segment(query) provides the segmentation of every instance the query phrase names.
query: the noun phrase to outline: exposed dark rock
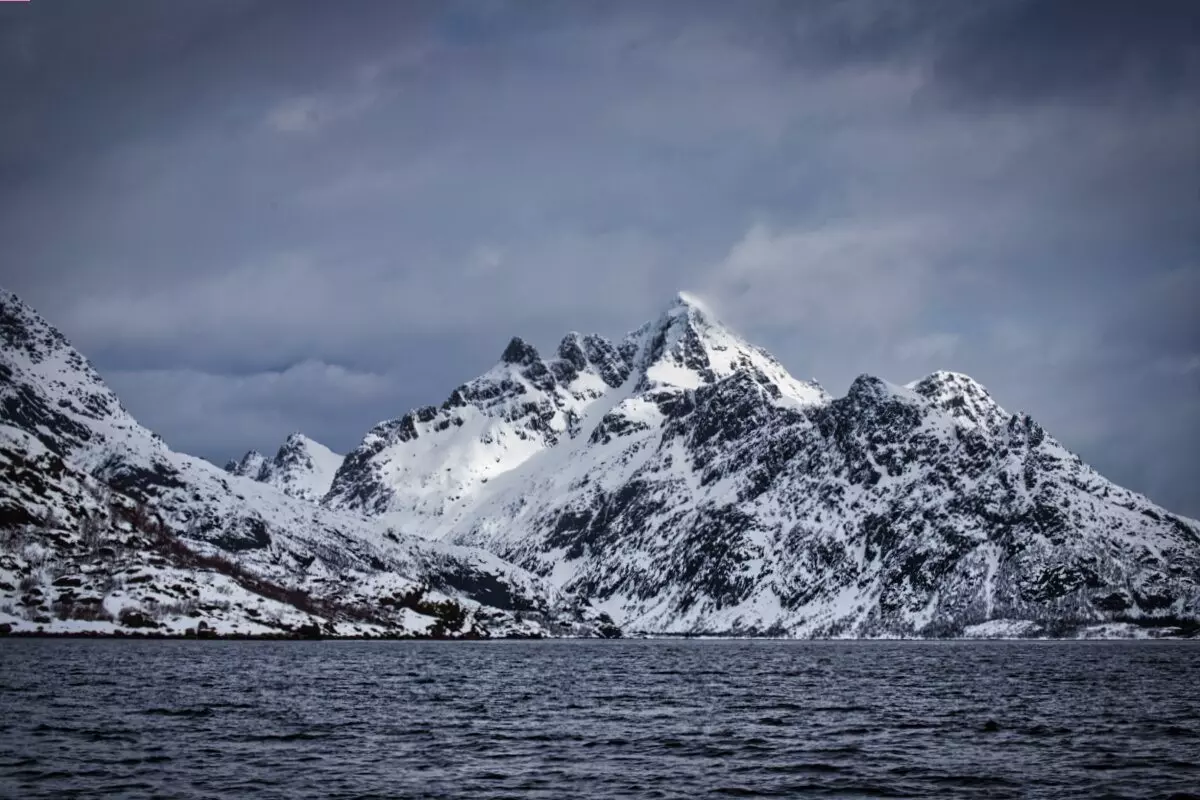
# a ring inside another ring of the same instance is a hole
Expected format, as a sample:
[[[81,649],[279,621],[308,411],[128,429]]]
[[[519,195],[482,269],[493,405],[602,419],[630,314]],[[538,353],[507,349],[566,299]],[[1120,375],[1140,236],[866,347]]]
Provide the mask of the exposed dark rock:
[[[529,365],[539,360],[539,356],[535,348],[528,344],[519,337],[515,337],[509,342],[502,355],[502,359],[505,363]]]
[[[145,628],[158,628],[160,624],[142,612],[131,608],[124,608],[118,616],[118,620],[121,625],[130,628],[138,629]]]

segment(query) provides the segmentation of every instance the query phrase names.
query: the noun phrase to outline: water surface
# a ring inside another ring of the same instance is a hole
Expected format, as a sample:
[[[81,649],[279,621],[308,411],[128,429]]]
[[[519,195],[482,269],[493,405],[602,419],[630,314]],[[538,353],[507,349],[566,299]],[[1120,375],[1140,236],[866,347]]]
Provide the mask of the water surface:
[[[1200,788],[1200,642],[782,642],[778,641],[280,642],[56,640],[0,639],[0,797],[340,798],[377,797],[563,798],[786,797],[1166,797]]]

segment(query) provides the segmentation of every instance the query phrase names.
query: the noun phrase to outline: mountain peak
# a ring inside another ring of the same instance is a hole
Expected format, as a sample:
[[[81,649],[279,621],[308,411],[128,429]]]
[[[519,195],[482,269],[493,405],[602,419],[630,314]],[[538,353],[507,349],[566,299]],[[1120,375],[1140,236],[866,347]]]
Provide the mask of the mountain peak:
[[[742,340],[739,336],[728,328],[714,313],[711,307],[694,295],[684,291],[680,291],[655,323],[650,323],[656,327],[671,327],[686,326],[693,327],[698,331],[713,330],[727,337]]]
[[[639,365],[643,372],[644,387],[667,386],[694,389],[742,371],[755,371],[779,389],[782,398],[805,405],[828,400],[828,395],[816,384],[795,380],[769,352],[751,344],[715,317],[708,305],[692,294],[681,291],[663,314],[655,321],[644,326],[627,338],[628,343],[641,341]]]
[[[502,362],[512,364],[529,365],[539,360],[540,356],[535,348],[519,337],[513,337],[502,354]]]
[[[3,401],[4,423],[12,425],[25,424],[46,447],[61,454],[80,448],[101,461],[107,459],[110,447],[146,448],[155,452],[160,446],[159,440],[132,419],[92,366],[68,341],[66,337],[11,291],[0,289],[0,397]]]
[[[250,450],[238,461],[231,461],[224,467],[227,472],[270,485],[291,496],[316,502],[329,490],[335,473],[343,461],[343,457],[299,431],[295,431],[288,435],[273,458],[269,459],[257,450]]]
[[[966,374],[943,370],[938,370],[920,380],[905,386],[931,401],[963,422],[995,430],[1006,423],[1010,415],[993,399],[989,391],[981,384]]]
[[[251,449],[244,454],[241,459],[236,461],[231,460],[224,469],[232,474],[258,480],[267,461],[265,457],[255,449]]]
[[[588,364],[587,338],[578,332],[572,330],[561,341],[556,352],[558,358],[568,363],[576,370],[585,370]]]
[[[299,431],[295,431],[289,434],[280,448],[275,460],[280,461],[282,457],[288,454],[301,452],[310,457],[325,457],[329,455],[340,460],[341,456],[335,453],[323,444]]]
[[[286,438],[283,444],[283,448],[289,449],[296,448],[306,448],[316,442],[300,431],[292,431]]]
[[[612,343],[604,337],[594,334],[585,335],[572,331],[563,338],[557,350],[557,357],[577,373],[592,369],[611,389],[620,386],[628,376],[629,365]]]
[[[686,291],[677,291],[671,304],[668,308],[668,311],[683,310],[690,309],[704,314],[711,315],[711,310],[709,306],[696,295]]]
[[[948,370],[936,370],[924,378],[911,384],[912,389],[921,384],[945,384],[976,389],[986,394],[987,390],[977,381],[967,374]]]
[[[23,301],[13,292],[0,288],[0,341],[7,350],[24,353],[34,364],[39,363],[51,353],[71,347],[63,335],[41,317],[36,311]]]

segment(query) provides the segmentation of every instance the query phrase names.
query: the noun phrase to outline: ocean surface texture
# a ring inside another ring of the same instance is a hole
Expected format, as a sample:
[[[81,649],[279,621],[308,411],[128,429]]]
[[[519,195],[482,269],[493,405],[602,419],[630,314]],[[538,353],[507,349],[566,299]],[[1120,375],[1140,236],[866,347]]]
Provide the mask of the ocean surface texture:
[[[430,798],[969,797],[1184,797],[1200,788],[1200,692],[1200,645],[1193,642],[782,642],[778,641],[288,642],[41,640],[0,640],[0,796],[7,798],[67,797]]]

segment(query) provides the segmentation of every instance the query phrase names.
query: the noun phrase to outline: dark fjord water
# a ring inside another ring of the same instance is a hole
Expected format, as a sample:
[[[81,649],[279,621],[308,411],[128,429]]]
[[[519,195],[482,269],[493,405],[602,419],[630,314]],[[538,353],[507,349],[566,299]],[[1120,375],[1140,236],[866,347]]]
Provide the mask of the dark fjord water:
[[[0,640],[0,794],[7,798],[120,796],[289,798],[312,797],[687,797],[719,796],[857,797],[1166,797],[1200,788],[1200,647],[1195,643],[992,643],[697,641],[421,643],[18,640]]]

